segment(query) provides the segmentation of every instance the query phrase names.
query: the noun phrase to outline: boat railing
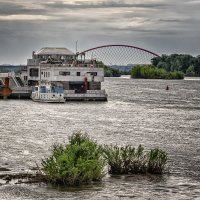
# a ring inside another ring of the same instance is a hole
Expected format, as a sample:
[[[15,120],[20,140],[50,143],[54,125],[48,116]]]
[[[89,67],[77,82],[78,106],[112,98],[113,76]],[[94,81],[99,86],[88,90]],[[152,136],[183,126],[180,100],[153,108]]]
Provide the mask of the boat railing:
[[[64,94],[67,94],[65,95],[70,94],[75,94],[75,90],[64,90]]]
[[[102,95],[106,94],[105,90],[104,89],[102,90],[87,90],[87,94],[102,94]]]
[[[75,90],[65,90],[64,93],[66,95],[74,95],[72,94],[80,95],[78,94],[82,95],[80,94],[87,95],[85,94],[90,95],[106,95],[106,93],[104,89],[102,90],[87,90],[86,93],[76,93]]]
[[[37,59],[27,59],[27,65],[32,66],[40,65],[39,64],[40,61]]]
[[[51,66],[58,67],[74,67],[89,68],[102,68],[102,66],[97,64],[95,65],[94,65],[90,63],[49,63],[41,62],[40,65],[42,67],[53,67]]]
[[[19,87],[13,86],[15,87],[11,87],[12,91],[12,93],[31,93],[32,89],[31,87],[26,87],[28,86],[24,87]]]

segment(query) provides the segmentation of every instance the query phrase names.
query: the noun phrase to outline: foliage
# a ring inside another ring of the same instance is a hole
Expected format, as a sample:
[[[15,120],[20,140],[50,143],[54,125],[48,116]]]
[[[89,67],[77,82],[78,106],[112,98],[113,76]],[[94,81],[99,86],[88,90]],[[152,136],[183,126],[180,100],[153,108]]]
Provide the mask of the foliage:
[[[121,76],[121,72],[117,69],[114,69],[110,67],[106,66],[104,66],[104,76],[107,77],[120,77]]]
[[[148,172],[150,173],[157,174],[161,174],[166,164],[167,160],[167,155],[165,151],[164,153],[164,151],[157,148],[153,149],[149,152],[147,157],[148,159]]]
[[[48,181],[55,184],[68,185],[77,185],[89,183],[96,180],[101,180],[103,173],[104,163],[101,157],[101,151],[100,147],[86,135],[79,132],[73,134],[69,139],[69,144],[63,145],[54,144],[52,150],[52,154],[47,158],[42,160],[42,168],[41,170],[46,177]]]
[[[144,152],[144,149],[140,144],[137,149],[129,145],[123,147],[108,145],[101,146],[89,138],[88,134],[83,134],[80,132],[76,132],[78,133],[73,133],[71,137],[69,137],[69,143],[65,145],[57,144],[53,144],[51,155],[47,158],[43,159],[41,163],[42,167],[40,170],[42,177],[45,177],[46,181],[54,184],[71,186],[90,183],[93,181],[100,181],[104,175],[103,170],[106,163],[108,164],[110,174],[130,174],[128,173],[137,174],[142,174],[146,173],[157,174],[161,174],[165,168],[167,160],[167,154],[163,151],[157,148],[150,150],[150,152]]]
[[[177,71],[173,72],[168,72],[164,69],[157,68],[151,65],[136,65],[136,66],[132,68],[131,75],[132,78],[136,78],[155,79],[183,79],[183,73]]]
[[[107,77],[120,77],[121,76],[121,72],[119,70],[115,69],[112,68],[107,66],[101,61],[96,61],[98,66],[104,68],[104,76]]]
[[[159,68],[162,68],[169,72],[169,71],[173,72],[176,71],[180,71],[185,74],[187,75],[196,76],[200,76],[200,55],[196,57],[191,56],[193,55],[181,54],[172,54],[170,55],[163,55],[160,57],[156,57],[152,59],[152,65],[153,65]]]
[[[12,72],[12,71],[16,73],[20,73],[21,71],[25,66],[23,65],[0,65],[0,73],[5,73]]]
[[[104,146],[103,151],[103,155],[108,164],[109,168],[109,173],[112,174],[129,174],[127,173],[138,174],[150,173],[153,174],[161,174],[165,168],[166,163],[167,159],[167,155],[164,151],[157,148],[150,150],[150,152],[144,153],[144,149],[140,144],[137,149],[128,145],[124,147],[112,146],[113,145],[109,146]]]

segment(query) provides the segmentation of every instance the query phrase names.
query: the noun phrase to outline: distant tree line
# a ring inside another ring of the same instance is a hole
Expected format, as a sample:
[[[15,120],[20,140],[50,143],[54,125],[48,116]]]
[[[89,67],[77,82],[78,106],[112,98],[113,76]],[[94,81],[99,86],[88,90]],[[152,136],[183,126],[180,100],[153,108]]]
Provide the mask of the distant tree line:
[[[186,54],[176,54],[166,55],[164,54],[160,57],[156,57],[151,60],[152,65],[143,65],[143,67],[138,67],[138,65],[134,66],[135,69],[131,69],[133,70],[129,72],[125,72],[115,69],[113,69],[104,65],[105,76],[114,76],[118,77],[118,76],[126,74],[132,74],[130,75],[135,76],[136,75],[132,75],[137,72],[137,76],[141,78],[158,78],[173,79],[177,78],[178,79],[183,78],[183,76],[200,76],[200,55],[196,57]]]
[[[163,55],[160,57],[156,57],[152,59],[152,65],[156,66],[155,67],[164,69],[169,72],[179,71],[183,72],[186,76],[200,76],[200,55],[196,57],[191,56],[193,55],[181,54],[172,54],[170,55]]]
[[[120,77],[121,75],[120,71],[116,69],[112,69],[112,68],[107,66],[101,61],[95,61],[97,62],[97,66],[104,68],[104,76],[107,77]]]
[[[164,69],[155,67],[156,66],[150,65],[136,65],[136,66],[132,68],[131,73],[131,77],[134,78],[154,79],[182,79],[184,78],[184,74],[183,73],[178,71],[170,72],[169,72]]]
[[[26,66],[22,65],[0,65],[0,73],[7,73],[13,71],[17,73],[18,73]]]
[[[117,69],[114,69],[110,67],[104,65],[104,76],[107,77],[119,77],[123,74],[120,73],[122,72]]]
[[[113,69],[104,65],[105,76],[114,77],[112,76],[117,77],[121,75],[127,74],[131,74],[131,76],[135,76],[136,75],[132,75],[137,72],[137,77],[143,78],[147,78],[176,79],[180,79],[184,77],[182,76],[200,76],[200,55],[196,57],[186,54],[178,54],[164,55],[164,54],[160,57],[156,57],[151,60],[152,65],[143,65],[143,67],[138,67],[139,65],[134,66],[134,68],[129,72],[125,72],[115,69]]]

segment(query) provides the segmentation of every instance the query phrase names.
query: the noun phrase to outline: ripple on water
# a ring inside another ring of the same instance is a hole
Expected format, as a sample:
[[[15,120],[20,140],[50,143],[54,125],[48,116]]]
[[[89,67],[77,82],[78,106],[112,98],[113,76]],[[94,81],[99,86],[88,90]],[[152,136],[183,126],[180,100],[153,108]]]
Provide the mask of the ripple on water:
[[[199,152],[200,146],[200,129],[199,124],[200,114],[199,110],[200,106],[200,81],[142,80],[138,80],[122,78],[106,78],[103,86],[106,90],[109,96],[108,102],[68,102],[65,104],[40,104],[27,100],[16,100],[0,101],[0,108],[1,112],[0,119],[0,156],[1,154],[0,166],[8,168],[13,172],[28,171],[35,166],[35,162],[40,163],[40,160],[49,154],[49,149],[54,142],[65,143],[72,132],[80,130],[86,132],[100,144],[117,144],[122,145],[129,144],[135,146],[141,144],[146,148],[159,147],[165,150],[169,155],[168,167],[171,175],[160,176],[123,176],[113,177],[107,176],[103,179],[103,183],[99,185],[90,186],[68,190],[55,188],[50,186],[34,184],[32,185],[4,185],[0,186],[0,193],[1,199],[50,199],[132,199],[198,199],[200,195],[200,172],[199,168],[200,164]],[[170,91],[165,91],[166,85],[169,85]]]

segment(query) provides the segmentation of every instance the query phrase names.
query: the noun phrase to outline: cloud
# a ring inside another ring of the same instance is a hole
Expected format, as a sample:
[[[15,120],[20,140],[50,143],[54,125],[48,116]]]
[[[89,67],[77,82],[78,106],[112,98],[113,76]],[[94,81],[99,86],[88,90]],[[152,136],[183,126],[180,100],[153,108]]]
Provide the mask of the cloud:
[[[162,7],[166,5],[167,4],[161,3],[131,3],[111,1],[99,1],[95,2],[91,1],[76,1],[72,3],[68,3],[61,1],[54,1],[54,2],[47,3],[49,2],[43,4],[46,8],[50,8],[69,9],[85,9],[96,8],[94,9],[103,8],[141,8],[151,8]]]
[[[37,6],[35,5],[33,6],[30,4],[27,5],[23,3],[16,3],[12,1],[13,2],[5,1],[7,2],[1,1],[0,4],[0,14],[3,15],[9,15],[28,14],[32,15],[30,14],[35,14],[37,15],[43,13],[41,12],[45,12],[45,9],[42,8],[42,6]]]
[[[200,4],[200,0],[196,0],[192,1],[189,1],[186,3],[191,4]]]
[[[0,41],[1,45],[0,52],[0,63],[8,61],[13,62],[26,62],[26,58],[31,54],[32,50],[37,50],[44,46],[65,46],[73,50],[75,45],[75,41],[79,41],[79,48],[82,50],[95,46],[105,44],[124,43],[134,45],[153,50],[156,52],[165,53],[184,51],[188,53],[198,53],[200,44],[200,14],[198,5],[200,1],[178,0],[177,1],[171,0],[166,1],[164,0],[110,0],[103,1],[93,0],[37,0],[31,0],[27,1],[23,0],[18,1],[8,0],[0,0]]]
[[[1,16],[0,14],[0,21],[23,21],[38,20],[46,20],[55,19],[55,17],[48,16],[42,15],[13,15]]]

